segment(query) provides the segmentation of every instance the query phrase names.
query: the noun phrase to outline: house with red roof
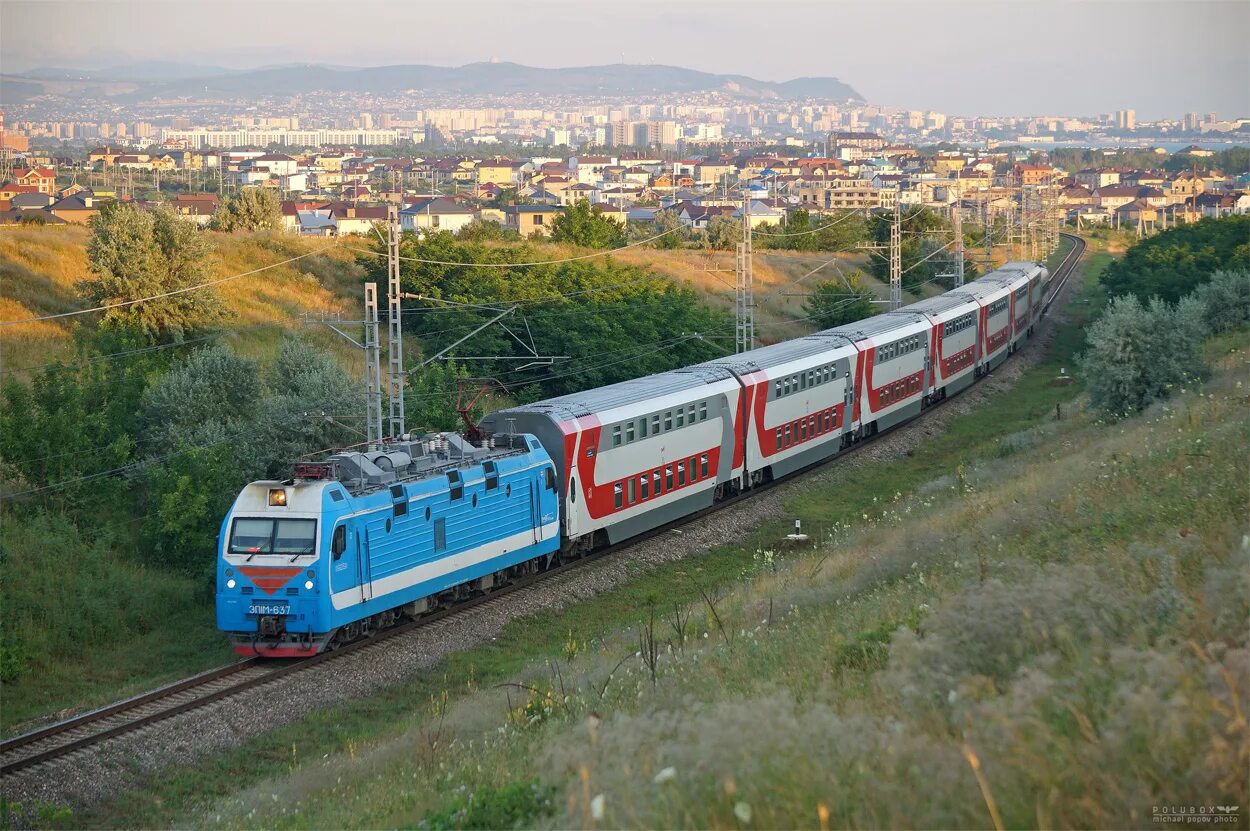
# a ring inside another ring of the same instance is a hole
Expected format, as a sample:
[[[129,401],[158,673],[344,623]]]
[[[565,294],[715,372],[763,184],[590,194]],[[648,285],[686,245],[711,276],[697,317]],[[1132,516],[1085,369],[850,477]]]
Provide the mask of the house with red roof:
[[[34,186],[38,192],[50,195],[54,195],[56,175],[54,171],[48,168],[39,167],[35,168],[14,168],[13,173],[13,178],[16,184]]]

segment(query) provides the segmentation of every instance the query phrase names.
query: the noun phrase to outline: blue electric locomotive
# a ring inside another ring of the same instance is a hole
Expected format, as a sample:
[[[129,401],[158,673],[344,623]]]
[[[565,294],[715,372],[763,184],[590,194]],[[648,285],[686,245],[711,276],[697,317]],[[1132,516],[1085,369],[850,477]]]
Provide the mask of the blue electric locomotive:
[[[388,443],[386,451],[338,453],[324,462],[296,464],[296,478],[284,481],[259,481],[245,487],[221,525],[217,586],[217,621],[239,654],[272,657],[305,657],[368,634],[405,616],[416,616],[466,594],[485,590],[531,567],[532,561],[557,551],[560,543],[556,473],[549,455],[532,435],[501,437],[499,447],[476,447],[455,434],[436,434],[418,439]]]

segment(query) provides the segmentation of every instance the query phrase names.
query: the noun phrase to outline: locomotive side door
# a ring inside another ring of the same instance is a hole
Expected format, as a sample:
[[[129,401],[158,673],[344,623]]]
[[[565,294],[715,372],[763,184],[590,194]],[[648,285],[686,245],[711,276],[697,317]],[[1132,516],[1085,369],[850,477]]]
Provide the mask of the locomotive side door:
[[[333,594],[353,589],[359,585],[359,568],[358,564],[360,543],[360,539],[364,532],[362,527],[349,520],[336,527],[331,545],[330,588]],[[338,538],[341,533],[342,539]]]
[[[369,558],[369,539],[367,525],[356,537],[357,542],[356,553],[357,579],[360,587],[362,603],[369,601],[372,597]]]

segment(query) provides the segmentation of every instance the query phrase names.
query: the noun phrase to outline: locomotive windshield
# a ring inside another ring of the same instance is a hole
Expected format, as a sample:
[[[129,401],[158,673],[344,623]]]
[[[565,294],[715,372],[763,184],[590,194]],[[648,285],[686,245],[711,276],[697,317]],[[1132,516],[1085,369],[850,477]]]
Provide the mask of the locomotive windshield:
[[[299,555],[314,553],[316,529],[316,519],[297,519],[251,518],[239,517],[234,519],[228,549],[229,553],[244,554],[274,554]]]

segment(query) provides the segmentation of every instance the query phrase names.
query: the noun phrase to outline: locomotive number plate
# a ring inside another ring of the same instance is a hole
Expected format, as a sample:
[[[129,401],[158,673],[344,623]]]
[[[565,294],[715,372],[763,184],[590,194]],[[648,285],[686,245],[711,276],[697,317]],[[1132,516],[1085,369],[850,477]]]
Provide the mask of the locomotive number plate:
[[[289,614],[289,604],[281,603],[251,603],[248,608],[248,615],[284,615]]]

